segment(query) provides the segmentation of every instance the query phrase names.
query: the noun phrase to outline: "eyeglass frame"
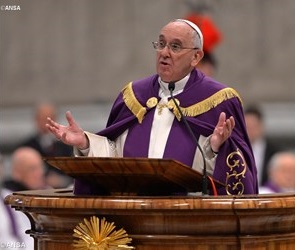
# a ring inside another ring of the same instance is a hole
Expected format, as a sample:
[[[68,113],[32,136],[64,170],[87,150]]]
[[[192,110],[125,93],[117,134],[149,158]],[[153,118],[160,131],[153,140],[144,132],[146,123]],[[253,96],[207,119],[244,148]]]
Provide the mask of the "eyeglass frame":
[[[164,49],[167,45],[168,49],[174,53],[180,53],[183,49],[187,49],[196,50],[200,48],[197,47],[190,48],[186,47],[182,47],[182,46],[172,42],[173,43],[166,43],[164,47],[162,48],[157,47],[159,46],[159,42],[161,41],[156,41],[152,42],[152,43],[155,50],[160,51],[164,50]],[[174,51],[172,47],[170,46],[172,45],[174,45],[172,44],[180,46],[178,51]]]

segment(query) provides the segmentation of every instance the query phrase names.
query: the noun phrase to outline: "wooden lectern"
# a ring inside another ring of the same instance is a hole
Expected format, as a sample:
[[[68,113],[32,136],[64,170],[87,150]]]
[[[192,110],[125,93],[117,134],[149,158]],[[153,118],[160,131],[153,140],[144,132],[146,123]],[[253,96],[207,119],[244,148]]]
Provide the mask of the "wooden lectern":
[[[81,177],[85,176],[86,180],[90,180],[87,175],[92,174],[94,179],[100,178],[109,179],[95,183],[105,189],[111,184],[110,195],[75,195],[71,189],[16,192],[6,197],[5,202],[16,209],[25,213],[31,221],[31,228],[27,232],[34,238],[36,250],[66,250],[73,249],[73,229],[86,218],[93,216],[104,218],[109,222],[114,222],[117,228],[124,228],[132,240],[131,245],[140,250],[164,250],[216,249],[220,250],[227,249],[262,249],[266,250],[277,249],[293,250],[295,243],[295,194],[227,196],[192,196],[188,195],[168,196],[145,196],[135,195],[141,188],[146,193],[146,186],[150,187],[152,179],[149,175],[157,175],[157,179],[166,181],[166,187],[171,185],[175,188],[173,192],[184,188],[190,191],[196,191],[197,181],[188,179],[187,184],[181,173],[173,166],[175,162],[168,160],[164,163],[160,160],[153,159],[149,165],[146,159],[123,159],[132,163],[123,163],[118,159],[109,159],[112,163],[109,168],[96,165],[98,161],[108,159],[82,158],[53,158],[47,162],[59,165],[62,170],[73,175]],[[138,170],[138,176],[134,177],[136,165],[145,168],[146,180],[141,175],[142,170]],[[119,187],[124,187],[123,194],[127,191],[127,195],[118,195]],[[114,173],[115,169],[122,174],[117,177]],[[163,167],[168,161],[171,168]],[[133,185],[133,181],[138,185]],[[80,173],[75,172],[79,169]]]
[[[109,195],[153,195],[157,196],[161,195],[182,194],[190,192],[200,192],[202,189],[202,181],[203,175],[189,167],[177,161],[169,159],[126,158],[94,157],[51,157],[44,160],[49,164],[57,168],[68,175],[85,183],[91,188],[91,192],[84,193],[79,190],[74,190],[74,194]],[[211,183],[208,179],[208,188],[212,189],[212,183],[216,188],[225,185],[211,178]]]

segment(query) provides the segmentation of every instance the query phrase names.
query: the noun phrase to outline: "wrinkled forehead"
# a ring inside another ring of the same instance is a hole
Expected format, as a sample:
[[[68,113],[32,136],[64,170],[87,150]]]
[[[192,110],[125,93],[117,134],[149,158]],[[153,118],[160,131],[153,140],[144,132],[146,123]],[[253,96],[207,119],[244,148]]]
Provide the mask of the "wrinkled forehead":
[[[173,38],[178,39],[192,39],[193,35],[193,31],[189,26],[184,23],[178,22],[170,22],[161,29],[160,36]]]
[[[179,38],[182,40],[192,40],[197,38],[197,43],[199,44],[199,48],[203,49],[203,36],[201,32],[197,26],[189,21],[182,19],[177,19],[170,22],[165,26],[163,27],[161,31],[161,35],[165,37],[167,35],[171,37],[174,36],[175,39]]]

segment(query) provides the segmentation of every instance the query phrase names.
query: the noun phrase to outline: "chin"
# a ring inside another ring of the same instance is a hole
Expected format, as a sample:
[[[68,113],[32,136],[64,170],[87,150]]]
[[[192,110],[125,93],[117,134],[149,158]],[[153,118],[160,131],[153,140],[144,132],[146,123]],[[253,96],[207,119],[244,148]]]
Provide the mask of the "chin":
[[[163,81],[171,81],[172,77],[171,71],[162,70],[158,70],[157,72],[159,76],[160,76]]]
[[[170,75],[168,76],[169,75],[159,73],[159,77],[160,76],[162,81],[166,82],[170,82],[172,79]]]

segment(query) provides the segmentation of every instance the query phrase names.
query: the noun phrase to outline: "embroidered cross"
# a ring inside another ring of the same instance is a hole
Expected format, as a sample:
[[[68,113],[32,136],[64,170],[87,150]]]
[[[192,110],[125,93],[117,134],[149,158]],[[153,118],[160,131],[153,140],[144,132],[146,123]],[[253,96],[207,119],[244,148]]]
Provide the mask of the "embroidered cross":
[[[168,109],[168,107],[167,103],[161,104],[162,103],[158,103],[157,107],[158,111],[158,115],[161,115],[162,113],[163,108],[167,107]]]

